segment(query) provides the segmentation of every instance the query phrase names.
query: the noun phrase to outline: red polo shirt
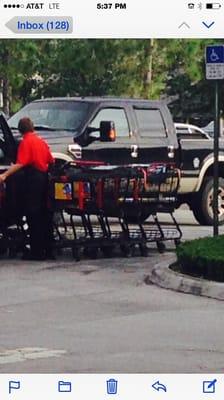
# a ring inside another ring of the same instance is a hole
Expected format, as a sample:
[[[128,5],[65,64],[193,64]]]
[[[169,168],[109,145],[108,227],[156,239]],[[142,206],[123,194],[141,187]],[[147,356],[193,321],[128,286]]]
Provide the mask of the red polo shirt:
[[[32,166],[37,169],[41,171],[46,172],[48,169],[49,164],[54,163],[54,159],[46,142],[41,138],[34,132],[28,132],[23,135],[23,138],[18,147],[17,159],[16,163],[21,164],[24,166]]]

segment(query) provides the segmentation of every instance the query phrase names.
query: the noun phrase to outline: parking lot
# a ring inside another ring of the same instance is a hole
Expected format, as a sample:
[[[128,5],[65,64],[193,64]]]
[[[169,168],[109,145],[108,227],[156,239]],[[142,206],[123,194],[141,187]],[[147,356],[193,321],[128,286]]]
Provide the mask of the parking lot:
[[[222,350],[224,343],[222,328],[224,321],[223,302],[166,290],[153,285],[145,285],[144,277],[157,262],[167,260],[171,257],[174,246],[170,245],[166,253],[160,254],[153,248],[147,257],[119,258],[73,261],[70,252],[66,252],[55,261],[36,262],[2,259],[0,266],[0,307],[1,319],[0,342],[0,372],[20,373],[57,372],[71,373],[84,372],[170,372],[220,372],[224,371]],[[212,234],[212,228],[198,227],[190,211],[184,208],[175,213],[181,225],[185,239]]]

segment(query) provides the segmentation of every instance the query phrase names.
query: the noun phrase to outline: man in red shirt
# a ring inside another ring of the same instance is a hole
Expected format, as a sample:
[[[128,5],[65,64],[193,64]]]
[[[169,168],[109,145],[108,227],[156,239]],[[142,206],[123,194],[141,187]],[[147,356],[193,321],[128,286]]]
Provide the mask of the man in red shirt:
[[[24,254],[23,259],[32,260],[43,260],[51,256],[52,240],[52,219],[49,211],[47,207],[48,173],[48,169],[49,165],[54,163],[54,160],[47,143],[34,132],[34,127],[32,121],[28,118],[23,118],[19,121],[18,128],[23,137],[23,138],[19,145],[18,150],[16,163],[10,166],[10,167],[7,171],[0,175],[0,182],[4,182],[10,176],[23,169],[25,176],[25,211],[29,228],[30,238],[30,251]]]

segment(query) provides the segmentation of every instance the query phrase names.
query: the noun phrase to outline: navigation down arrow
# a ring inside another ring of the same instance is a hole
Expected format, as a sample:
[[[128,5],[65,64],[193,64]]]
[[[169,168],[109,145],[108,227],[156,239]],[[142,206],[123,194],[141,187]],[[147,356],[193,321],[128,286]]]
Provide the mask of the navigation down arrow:
[[[214,21],[210,23],[210,24],[203,21],[204,22],[202,22],[205,27],[209,29],[209,27],[210,29],[212,25],[213,26],[215,22]]]

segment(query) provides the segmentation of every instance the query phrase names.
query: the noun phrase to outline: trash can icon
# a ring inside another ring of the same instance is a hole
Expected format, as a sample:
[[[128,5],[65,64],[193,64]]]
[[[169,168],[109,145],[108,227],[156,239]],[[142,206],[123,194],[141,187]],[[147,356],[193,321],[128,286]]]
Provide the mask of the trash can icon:
[[[117,394],[117,391],[118,381],[114,379],[109,379],[107,382],[107,393],[110,394]]]

